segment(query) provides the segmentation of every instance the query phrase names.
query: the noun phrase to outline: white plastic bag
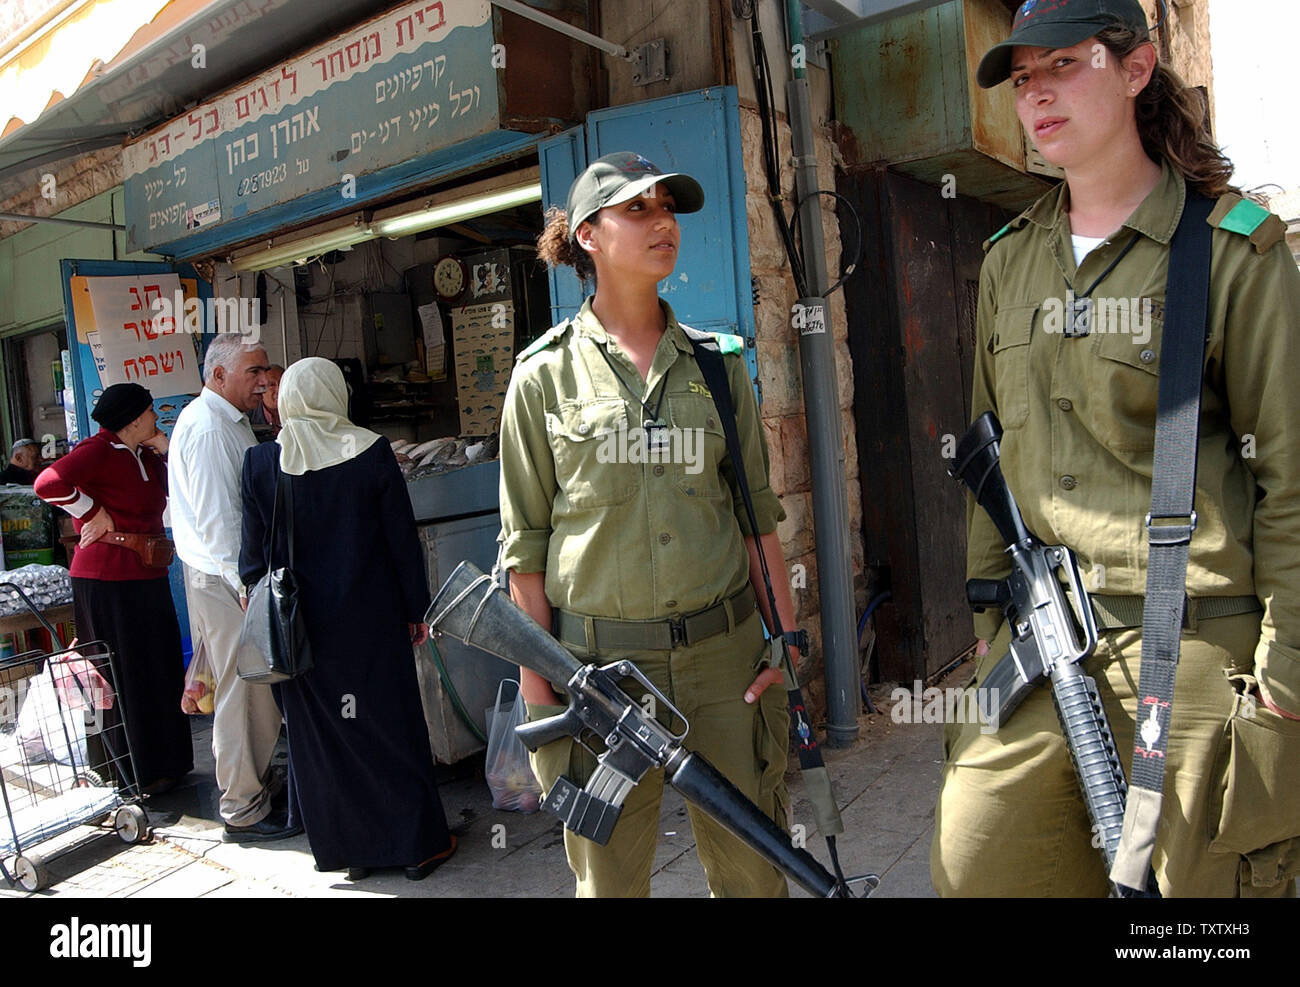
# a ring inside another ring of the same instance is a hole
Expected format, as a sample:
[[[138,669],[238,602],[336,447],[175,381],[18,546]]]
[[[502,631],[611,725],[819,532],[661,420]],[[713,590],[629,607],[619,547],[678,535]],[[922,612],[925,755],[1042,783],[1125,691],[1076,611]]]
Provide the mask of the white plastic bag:
[[[27,680],[28,689],[18,716],[17,730],[23,753],[29,764],[55,762],[65,765],[85,766],[87,757],[85,717],[83,711],[71,709],[61,703],[51,674],[44,669]]]
[[[538,811],[541,789],[532,772],[525,747],[515,734],[515,727],[526,722],[526,707],[517,682],[507,679],[500,682],[494,707],[487,711],[488,739],[485,773],[492,796],[492,808],[529,813]],[[515,698],[503,706],[501,693],[507,684],[515,686]]]

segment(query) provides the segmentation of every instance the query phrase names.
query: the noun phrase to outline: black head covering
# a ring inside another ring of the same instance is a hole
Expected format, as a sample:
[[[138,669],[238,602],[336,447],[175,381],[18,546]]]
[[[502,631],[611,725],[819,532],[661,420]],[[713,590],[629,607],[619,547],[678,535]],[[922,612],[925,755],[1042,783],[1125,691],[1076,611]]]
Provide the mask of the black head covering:
[[[92,419],[109,431],[117,432],[129,424],[152,406],[153,400],[151,393],[141,385],[134,383],[119,383],[105,389],[91,414]]]

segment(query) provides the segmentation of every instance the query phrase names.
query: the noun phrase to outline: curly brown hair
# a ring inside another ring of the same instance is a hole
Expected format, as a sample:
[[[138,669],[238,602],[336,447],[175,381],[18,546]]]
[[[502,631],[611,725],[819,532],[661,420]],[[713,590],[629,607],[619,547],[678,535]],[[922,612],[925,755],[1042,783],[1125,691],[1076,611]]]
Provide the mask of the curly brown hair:
[[[596,273],[594,262],[584,249],[579,245],[569,229],[566,211],[558,206],[551,206],[545,213],[546,224],[537,241],[537,256],[550,267],[565,265],[572,267],[583,282],[595,283]],[[599,212],[588,220],[594,224],[599,222]]]
[[[1230,191],[1240,191],[1230,184],[1234,164],[1221,152],[1210,132],[1207,107],[1201,93],[1184,82],[1169,66],[1158,60],[1150,80],[1138,96],[1136,109],[1137,125],[1145,152],[1155,161],[1166,159],[1196,191],[1207,198],[1216,198]],[[1096,35],[1098,42],[1113,54],[1123,59],[1149,40],[1128,26],[1118,24],[1100,30]]]

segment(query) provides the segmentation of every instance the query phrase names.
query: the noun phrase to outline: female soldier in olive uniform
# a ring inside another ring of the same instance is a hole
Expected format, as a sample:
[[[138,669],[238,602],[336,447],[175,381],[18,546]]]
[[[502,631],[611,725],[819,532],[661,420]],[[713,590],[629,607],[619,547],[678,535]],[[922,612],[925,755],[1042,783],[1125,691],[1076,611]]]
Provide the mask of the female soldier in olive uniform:
[[[779,670],[762,668],[767,652],[756,603],[768,610],[752,533],[735,490],[721,422],[685,334],[656,288],[675,266],[680,235],[675,214],[700,210],[704,192],[688,175],[666,175],[638,154],[622,153],[598,159],[574,182],[564,212],[553,211],[538,246],[542,260],[571,265],[597,288],[575,318],[557,326],[521,354],[504,405],[501,435],[501,541],[513,599],[582,659],[602,664],[629,657],[690,721],[689,748],[699,751],[779,824],[787,825],[784,781],[788,724]],[[663,777],[656,770],[630,792],[608,845],[602,847],[566,831],[566,850],[581,896],[647,896],[657,839]],[[754,397],[736,337],[720,336],[763,549],[774,573],[785,571],[775,524],[785,516],[767,477],[768,458]],[[715,896],[776,896],[788,893],[783,875],[692,806],[692,827],[711,891]],[[595,763],[588,753],[568,739],[538,750],[533,767],[546,790],[562,774],[583,785]],[[547,681],[521,668],[521,690],[533,719],[557,711],[558,698]],[[784,625],[794,625],[788,588],[778,576],[774,588]]]
[[[1152,863],[1164,895],[1288,894],[1300,862],[1300,667],[1300,447],[1292,431],[1300,415],[1300,276],[1278,219],[1227,188],[1231,167],[1205,133],[1199,100],[1157,59],[1137,0],[1029,1],[1018,11],[1011,38],[985,55],[978,74],[984,88],[1011,79],[1020,120],[1045,158],[1064,167],[1067,180],[992,238],[981,276],[972,418],[993,409],[1003,424],[1002,469],[1030,528],[1047,543],[1073,547],[1094,591],[1102,641],[1086,668],[1096,678],[1126,770],[1134,742],[1147,552],[1142,520],[1150,505],[1163,304],[1171,239],[1191,190],[1216,200],[1196,496],[1198,518],[1187,571],[1188,611],[1177,670],[1164,795]],[[1109,887],[1047,689],[1041,687],[994,735],[952,724],[945,735],[946,759],[932,851],[933,883],[945,895],[1104,895]],[[1000,579],[1009,571],[1003,545],[987,516],[971,504],[968,576]],[[981,681],[1010,640],[999,612],[976,617]],[[1080,298],[1092,287],[1094,332],[1068,338],[1059,319],[1067,289]]]

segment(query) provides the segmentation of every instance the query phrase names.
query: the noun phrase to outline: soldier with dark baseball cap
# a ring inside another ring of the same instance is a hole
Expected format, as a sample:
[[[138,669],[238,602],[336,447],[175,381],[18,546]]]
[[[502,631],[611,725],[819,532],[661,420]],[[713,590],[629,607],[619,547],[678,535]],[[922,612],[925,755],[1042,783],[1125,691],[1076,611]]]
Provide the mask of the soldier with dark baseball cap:
[[[1146,15],[1138,0],[1027,0],[1017,9],[1010,37],[986,52],[977,70],[977,82],[983,88],[991,88],[1010,78],[1013,49],[1018,46],[1055,49],[1071,47],[1093,36],[1100,30],[1118,23],[1131,28],[1143,36],[1147,34]]]
[[[699,211],[704,205],[704,191],[695,179],[683,173],[665,173],[643,156],[634,152],[619,152],[598,158],[575,181],[568,194],[566,206],[569,230],[576,231],[579,225],[604,207],[625,202],[661,184],[673,195],[676,213],[685,214]]]

